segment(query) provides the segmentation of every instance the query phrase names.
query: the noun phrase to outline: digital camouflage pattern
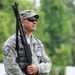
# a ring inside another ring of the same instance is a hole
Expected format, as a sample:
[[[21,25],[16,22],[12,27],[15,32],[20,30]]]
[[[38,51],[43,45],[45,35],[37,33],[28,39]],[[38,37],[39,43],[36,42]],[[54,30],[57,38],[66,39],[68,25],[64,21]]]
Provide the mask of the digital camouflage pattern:
[[[16,61],[17,55],[17,51],[15,50],[16,46],[16,35],[15,34],[11,36],[10,35],[10,39],[9,37],[8,40],[4,43],[3,48],[4,58],[4,62],[6,73],[9,75],[25,75],[21,70],[19,66],[19,64],[24,64],[21,62],[22,63],[17,63]],[[32,64],[34,64],[38,66],[39,72],[38,70],[38,75],[42,74],[43,75],[48,75],[50,71],[52,63],[51,62],[50,57],[49,59],[45,52],[42,42],[34,37],[33,35],[30,40],[30,46],[32,54]],[[19,45],[20,49],[24,49],[23,48],[20,37],[19,38]],[[21,52],[22,55],[24,52]]]

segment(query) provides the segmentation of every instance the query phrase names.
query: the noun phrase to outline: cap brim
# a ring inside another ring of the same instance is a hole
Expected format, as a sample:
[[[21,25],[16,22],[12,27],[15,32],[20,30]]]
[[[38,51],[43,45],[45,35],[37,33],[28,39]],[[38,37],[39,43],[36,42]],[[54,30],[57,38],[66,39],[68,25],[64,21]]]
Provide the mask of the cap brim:
[[[39,15],[35,15],[33,16],[37,19],[39,19]]]

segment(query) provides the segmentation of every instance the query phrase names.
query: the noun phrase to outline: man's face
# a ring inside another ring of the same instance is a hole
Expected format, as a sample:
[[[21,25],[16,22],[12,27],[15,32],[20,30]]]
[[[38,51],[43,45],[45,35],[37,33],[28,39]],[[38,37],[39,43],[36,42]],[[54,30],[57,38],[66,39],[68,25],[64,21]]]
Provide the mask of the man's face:
[[[33,17],[26,19],[22,19],[22,23],[25,30],[25,31],[30,32],[34,31],[35,30],[36,30],[37,19],[34,17]]]

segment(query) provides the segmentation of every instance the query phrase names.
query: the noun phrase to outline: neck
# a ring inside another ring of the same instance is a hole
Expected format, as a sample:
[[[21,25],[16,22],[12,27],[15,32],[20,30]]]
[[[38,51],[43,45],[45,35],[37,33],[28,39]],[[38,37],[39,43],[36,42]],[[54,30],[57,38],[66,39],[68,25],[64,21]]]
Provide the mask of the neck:
[[[26,32],[26,36],[27,38],[31,38],[32,33],[28,32]]]

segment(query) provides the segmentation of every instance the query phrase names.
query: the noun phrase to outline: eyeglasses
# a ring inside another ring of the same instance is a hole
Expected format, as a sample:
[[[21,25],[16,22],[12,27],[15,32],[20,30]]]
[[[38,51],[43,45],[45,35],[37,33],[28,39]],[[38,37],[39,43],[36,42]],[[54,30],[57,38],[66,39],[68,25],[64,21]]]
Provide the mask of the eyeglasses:
[[[37,23],[37,19],[33,17],[26,19],[23,20],[27,20],[31,22],[32,22],[36,21]]]

